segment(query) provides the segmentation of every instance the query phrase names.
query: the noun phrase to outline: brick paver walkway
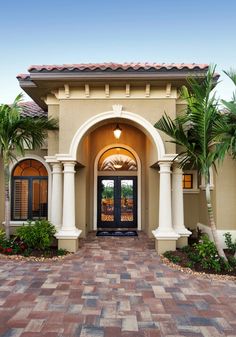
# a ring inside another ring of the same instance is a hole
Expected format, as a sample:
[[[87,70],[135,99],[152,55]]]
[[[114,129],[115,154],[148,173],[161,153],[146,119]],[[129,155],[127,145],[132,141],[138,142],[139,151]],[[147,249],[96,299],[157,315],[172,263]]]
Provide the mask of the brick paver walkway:
[[[137,238],[95,238],[94,234],[90,234],[88,239],[82,242],[82,248],[73,257],[68,257],[63,261],[50,263],[22,262],[0,260],[0,337],[31,337],[41,336],[54,337],[58,336],[65,337],[125,337],[192,336],[199,337],[236,336],[236,284],[232,281],[213,281],[206,279],[198,278],[172,270],[161,264],[159,259],[154,250],[154,242],[142,234]]]

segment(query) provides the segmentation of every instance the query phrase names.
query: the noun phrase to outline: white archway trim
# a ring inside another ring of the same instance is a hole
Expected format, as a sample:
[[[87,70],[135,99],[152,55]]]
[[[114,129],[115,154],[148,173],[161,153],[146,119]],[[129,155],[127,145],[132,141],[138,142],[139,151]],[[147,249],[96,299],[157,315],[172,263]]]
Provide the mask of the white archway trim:
[[[76,160],[77,150],[81,140],[91,127],[95,125],[100,122],[111,119],[116,119],[118,118],[132,121],[138,124],[144,132],[149,135],[149,136],[153,141],[155,145],[157,150],[158,160],[160,160],[165,157],[165,148],[164,143],[159,133],[155,127],[151,123],[141,116],[137,114],[131,112],[125,111],[121,111],[119,115],[118,115],[113,111],[104,112],[96,115],[87,120],[77,131],[72,140],[70,147],[69,155],[65,155],[65,158],[66,159]],[[59,158],[64,156],[64,155],[58,155]]]
[[[51,188],[52,180],[51,169],[48,163],[41,157],[37,155],[33,154],[27,154],[27,155],[20,157],[18,156],[10,165],[10,177],[12,177],[12,174],[13,170],[18,163],[24,160],[30,159],[34,159],[42,163],[45,167],[47,171],[48,175],[48,219],[51,220]],[[10,180],[10,192],[11,190],[11,178]],[[15,223],[15,221],[11,221],[11,223]],[[19,222],[21,223],[23,222],[21,221]],[[19,221],[17,221],[18,224]],[[10,203],[11,205],[11,200]]]
[[[137,198],[138,196],[137,211],[137,229],[140,230],[142,229],[141,216],[141,195],[142,197],[141,188],[142,184],[141,183],[141,162],[139,157],[135,150],[129,146],[124,144],[118,143],[112,143],[114,144],[110,144],[99,151],[95,159],[94,164],[94,214],[93,229],[97,231],[97,202],[98,186],[97,182],[98,172],[98,162],[102,154],[108,150],[112,148],[117,147],[123,148],[127,150],[133,154],[137,162],[137,166],[138,168],[137,172],[138,182],[138,193]]]

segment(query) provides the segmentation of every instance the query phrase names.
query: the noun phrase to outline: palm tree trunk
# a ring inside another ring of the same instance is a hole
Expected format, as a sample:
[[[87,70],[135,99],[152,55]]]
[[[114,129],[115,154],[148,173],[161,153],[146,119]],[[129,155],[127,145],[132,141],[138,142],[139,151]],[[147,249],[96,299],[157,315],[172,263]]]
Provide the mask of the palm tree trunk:
[[[225,254],[220,244],[216,228],[214,216],[212,208],[211,196],[210,187],[210,183],[208,182],[207,181],[205,193],[206,193],[207,208],[209,220],[210,225],[214,241],[219,255],[221,257],[226,261],[227,261],[227,259]],[[205,180],[208,181],[207,177]]]
[[[5,230],[7,239],[11,238],[10,237],[10,206],[9,189],[9,184],[10,178],[9,165],[4,164],[4,171],[5,189]]]

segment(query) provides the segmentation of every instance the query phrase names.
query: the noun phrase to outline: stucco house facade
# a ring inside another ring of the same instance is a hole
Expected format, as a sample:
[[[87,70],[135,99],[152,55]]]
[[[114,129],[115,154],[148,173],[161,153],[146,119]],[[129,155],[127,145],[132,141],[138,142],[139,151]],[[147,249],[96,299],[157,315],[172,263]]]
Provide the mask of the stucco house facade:
[[[11,165],[11,230],[20,225],[28,219],[47,218],[56,226],[59,247],[74,251],[78,249],[79,238],[86,237],[88,232],[96,229],[133,228],[146,232],[148,236],[155,238],[157,252],[161,253],[186,245],[188,237],[197,226],[210,234],[205,203],[204,183],[194,170],[182,171],[174,160],[178,151],[175,144],[166,142],[168,138],[153,126],[165,112],[173,118],[184,110],[184,102],[180,100],[178,93],[179,89],[190,75],[204,76],[208,68],[206,64],[133,64],[86,64],[39,66],[31,66],[26,74],[21,74],[17,77],[22,88],[34,101],[23,104],[23,113],[33,116],[47,114],[59,119],[59,131],[49,132],[45,147],[35,152],[27,151],[24,158],[20,158]],[[236,162],[227,157],[217,174],[211,173],[213,202],[218,232],[223,244],[223,232],[230,231],[234,236],[236,232]],[[4,196],[3,169],[0,173],[0,222],[4,222]],[[114,136],[114,129],[120,133],[119,139]]]

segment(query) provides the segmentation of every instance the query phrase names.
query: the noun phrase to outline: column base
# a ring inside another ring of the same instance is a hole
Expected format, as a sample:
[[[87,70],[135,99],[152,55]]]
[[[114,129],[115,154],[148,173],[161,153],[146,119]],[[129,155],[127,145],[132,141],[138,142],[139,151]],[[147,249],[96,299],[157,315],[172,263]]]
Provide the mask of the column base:
[[[177,240],[176,245],[177,248],[183,248],[183,247],[188,245],[188,238],[187,236],[183,237],[185,236],[181,237]]]
[[[175,229],[178,233],[180,236],[180,238],[178,239],[176,244],[177,248],[182,248],[187,245],[188,245],[188,237],[193,233],[185,228],[180,229],[182,228],[178,229],[180,230],[176,229]]]
[[[55,236],[58,240],[58,248],[61,249],[65,249],[70,252],[75,252],[78,250],[79,246],[79,236],[81,235],[82,231],[83,230],[78,230],[77,228],[73,230],[60,230]]]
[[[58,239],[58,249],[64,249],[70,252],[71,252],[75,253],[74,252],[78,251],[79,247],[79,239],[77,238],[73,239]]]
[[[156,239],[155,242],[155,249],[158,255],[160,255],[166,252],[167,251],[175,251],[176,249],[176,240],[162,240]]]
[[[176,234],[174,231],[169,233],[159,233],[158,230],[152,231],[152,232],[155,238],[155,248],[158,255],[160,255],[167,251],[175,251],[176,249],[176,242],[180,237],[180,235]]]

